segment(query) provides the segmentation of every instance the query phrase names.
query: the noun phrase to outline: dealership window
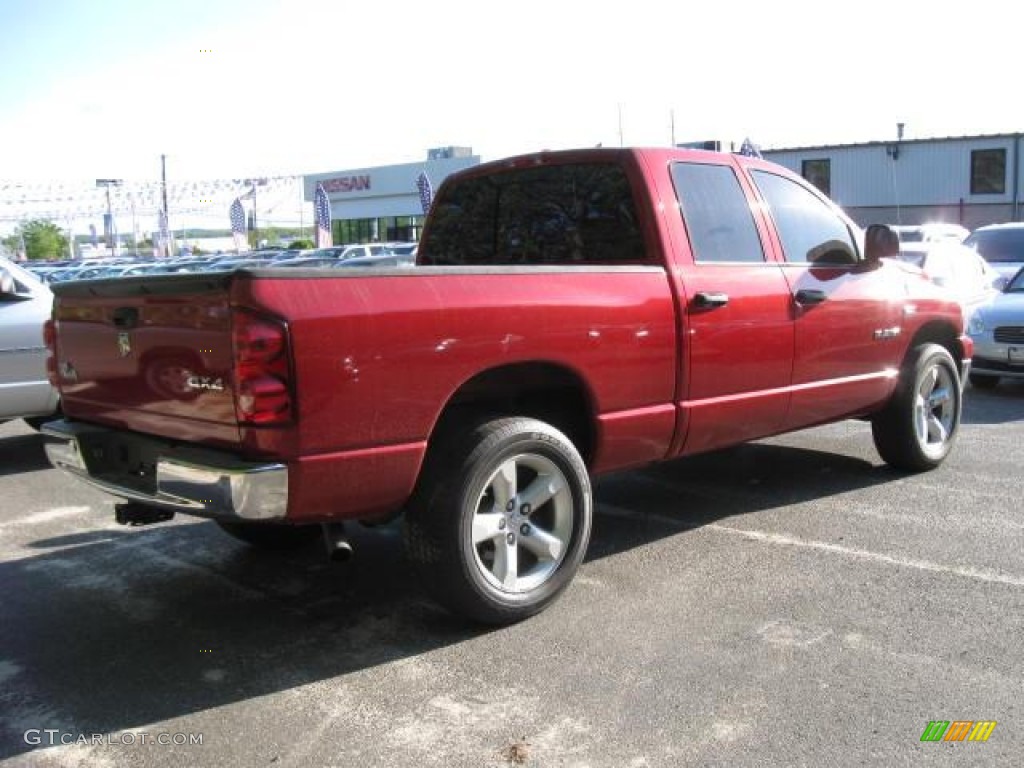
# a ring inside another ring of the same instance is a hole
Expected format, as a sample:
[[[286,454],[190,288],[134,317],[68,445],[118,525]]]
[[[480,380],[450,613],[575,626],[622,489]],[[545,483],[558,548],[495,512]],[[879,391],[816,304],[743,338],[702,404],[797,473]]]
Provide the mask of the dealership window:
[[[339,244],[353,244],[398,241],[416,241],[419,237],[425,217],[420,215],[410,216],[339,220],[334,220],[334,243]]]
[[[802,161],[802,167],[801,176],[816,187],[827,196],[831,196],[830,186],[831,187],[830,159],[825,158],[821,159],[810,159]]]
[[[995,149],[975,150],[971,152],[971,170],[970,191],[972,195],[989,194],[1004,194],[1006,190],[1006,149]]]

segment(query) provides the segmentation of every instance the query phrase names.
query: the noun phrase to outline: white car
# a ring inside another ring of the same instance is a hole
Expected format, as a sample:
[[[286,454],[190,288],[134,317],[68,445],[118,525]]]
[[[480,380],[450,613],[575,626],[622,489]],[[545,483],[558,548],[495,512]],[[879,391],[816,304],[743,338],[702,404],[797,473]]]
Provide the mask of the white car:
[[[373,243],[371,244],[354,244],[334,246],[315,250],[306,255],[314,258],[327,257],[343,260],[374,256],[380,256],[390,254],[390,248],[385,244]]]
[[[1008,280],[1014,276],[1024,265],[1024,221],[983,226],[977,229],[964,241],[964,245],[974,249]]]
[[[43,335],[44,322],[51,316],[53,300],[51,290],[33,274],[0,256],[0,422],[23,417],[34,427],[55,414],[58,407],[58,393],[48,380],[46,370],[46,351]]]
[[[1006,279],[971,248],[952,241],[900,243],[900,260],[919,266],[932,282],[946,289],[962,306],[966,323],[977,309],[992,302],[1006,283]]]
[[[941,222],[934,222],[920,225],[894,225],[890,227],[898,234],[901,244],[908,243],[961,242],[970,234],[970,230],[960,225]]]

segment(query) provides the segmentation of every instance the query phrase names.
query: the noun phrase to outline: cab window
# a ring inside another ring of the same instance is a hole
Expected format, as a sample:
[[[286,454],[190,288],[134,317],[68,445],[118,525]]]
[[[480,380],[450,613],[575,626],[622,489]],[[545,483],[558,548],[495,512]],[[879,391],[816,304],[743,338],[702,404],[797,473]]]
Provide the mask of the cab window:
[[[680,162],[672,165],[672,178],[680,210],[684,220],[695,262],[699,263],[726,262],[764,262],[765,256],[748,201],[731,166],[710,164]]]
[[[515,169],[464,180],[447,187],[436,202],[420,251],[420,264],[431,265],[488,266],[497,265],[619,265],[645,263],[647,259],[630,183],[622,167],[611,163],[579,163]]]
[[[834,210],[804,187],[789,179],[766,171],[754,170],[752,175],[758,188],[765,200],[780,237],[786,262],[803,263],[821,266],[839,266],[852,265],[857,262],[857,250],[849,228]]]

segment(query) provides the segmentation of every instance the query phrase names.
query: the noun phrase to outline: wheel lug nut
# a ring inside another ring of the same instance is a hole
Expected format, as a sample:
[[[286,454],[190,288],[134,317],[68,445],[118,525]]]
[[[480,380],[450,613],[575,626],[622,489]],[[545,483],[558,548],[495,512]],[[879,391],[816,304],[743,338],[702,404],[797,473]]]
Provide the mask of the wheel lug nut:
[[[503,530],[505,529],[507,524],[506,520],[503,518],[499,520],[498,526],[499,530]]]
[[[515,544],[515,534],[511,532],[510,531],[507,535],[507,543],[510,545]]]
[[[527,524],[523,524],[520,529],[520,533],[525,536],[530,534],[530,526]]]
[[[514,510],[515,506],[515,502],[512,498],[507,502],[506,507],[506,511],[510,512]]]
[[[531,513],[532,509],[530,504],[524,504],[521,508],[521,513],[523,516],[527,516]]]

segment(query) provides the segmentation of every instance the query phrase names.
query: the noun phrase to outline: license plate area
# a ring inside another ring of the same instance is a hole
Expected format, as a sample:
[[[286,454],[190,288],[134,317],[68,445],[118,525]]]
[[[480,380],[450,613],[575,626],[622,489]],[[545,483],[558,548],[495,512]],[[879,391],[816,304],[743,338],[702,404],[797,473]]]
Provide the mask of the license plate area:
[[[1024,347],[1009,347],[1008,352],[1008,362],[1011,364],[1024,364]]]

